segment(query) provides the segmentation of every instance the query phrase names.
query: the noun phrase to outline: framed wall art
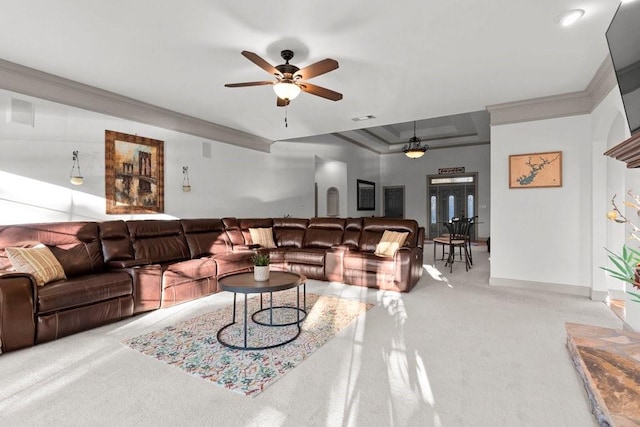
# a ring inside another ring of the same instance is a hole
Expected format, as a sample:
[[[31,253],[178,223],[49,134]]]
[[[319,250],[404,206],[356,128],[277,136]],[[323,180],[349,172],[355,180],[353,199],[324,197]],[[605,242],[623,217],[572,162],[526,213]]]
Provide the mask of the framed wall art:
[[[106,130],[105,135],[105,180],[106,214],[127,214],[164,213],[164,156],[163,141]]]
[[[357,210],[375,210],[375,183],[373,182],[357,179]]]
[[[553,152],[534,153],[513,155],[509,155],[509,188],[516,188],[562,187],[562,151],[555,151]]]

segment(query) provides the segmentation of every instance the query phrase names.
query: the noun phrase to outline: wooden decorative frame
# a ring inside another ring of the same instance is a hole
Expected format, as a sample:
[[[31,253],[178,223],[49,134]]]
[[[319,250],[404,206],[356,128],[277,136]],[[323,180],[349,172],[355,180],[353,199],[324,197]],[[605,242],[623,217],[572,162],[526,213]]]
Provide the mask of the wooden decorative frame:
[[[512,155],[509,156],[509,188],[562,187],[562,151],[549,152]]]
[[[106,130],[105,135],[105,180],[106,214],[129,214],[164,213],[164,145],[163,141]]]
[[[375,210],[375,183],[358,179],[357,182],[357,210]]]

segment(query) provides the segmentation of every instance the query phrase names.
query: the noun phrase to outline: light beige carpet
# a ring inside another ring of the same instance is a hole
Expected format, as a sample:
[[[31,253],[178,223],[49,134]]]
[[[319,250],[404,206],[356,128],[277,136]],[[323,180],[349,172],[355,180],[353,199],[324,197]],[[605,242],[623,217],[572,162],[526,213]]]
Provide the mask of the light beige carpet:
[[[622,322],[603,304],[587,298],[488,286],[489,264],[486,248],[474,247],[474,267],[466,274],[463,264],[456,264],[452,275],[439,262],[435,271],[431,266],[432,246],[425,246],[425,275],[409,294],[382,292],[350,286],[313,281],[308,282],[308,292],[378,304],[327,342],[308,359],[252,400],[142,355],[122,345],[123,341],[223,307],[232,302],[232,294],[222,293],[193,302],[147,314],[25,350],[0,355],[0,425],[15,426],[126,426],[213,425],[236,426],[438,426],[447,427],[470,426],[596,426],[583,385],[573,365],[566,347],[565,321],[619,328]]]

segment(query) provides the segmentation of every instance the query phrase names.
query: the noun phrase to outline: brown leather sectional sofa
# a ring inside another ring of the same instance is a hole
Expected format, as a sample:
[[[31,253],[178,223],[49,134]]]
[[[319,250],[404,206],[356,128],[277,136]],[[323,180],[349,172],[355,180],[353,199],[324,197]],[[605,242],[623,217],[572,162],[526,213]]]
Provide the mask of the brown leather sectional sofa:
[[[94,222],[43,223],[0,226],[0,352],[5,352],[52,340],[144,312],[202,297],[218,291],[217,278],[252,269],[251,257],[260,247],[252,242],[249,228],[271,228],[277,248],[270,250],[272,269],[292,271],[313,279],[405,292],[410,291],[422,274],[424,230],[413,220],[374,218],[271,218],[249,219],[224,218],[218,219],[143,220]],[[40,242],[49,247],[64,269],[67,277],[38,287],[30,274],[12,272],[12,265],[5,253],[6,247],[28,247]],[[392,257],[381,257],[373,254],[385,230],[409,233],[405,243]]]

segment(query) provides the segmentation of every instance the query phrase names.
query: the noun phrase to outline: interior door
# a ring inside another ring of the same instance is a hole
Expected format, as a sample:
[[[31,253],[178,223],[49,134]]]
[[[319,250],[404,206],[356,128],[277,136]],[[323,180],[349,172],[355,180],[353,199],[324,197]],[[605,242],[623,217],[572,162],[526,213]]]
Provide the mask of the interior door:
[[[384,187],[384,216],[390,218],[404,218],[404,186],[396,186],[392,187]]]

